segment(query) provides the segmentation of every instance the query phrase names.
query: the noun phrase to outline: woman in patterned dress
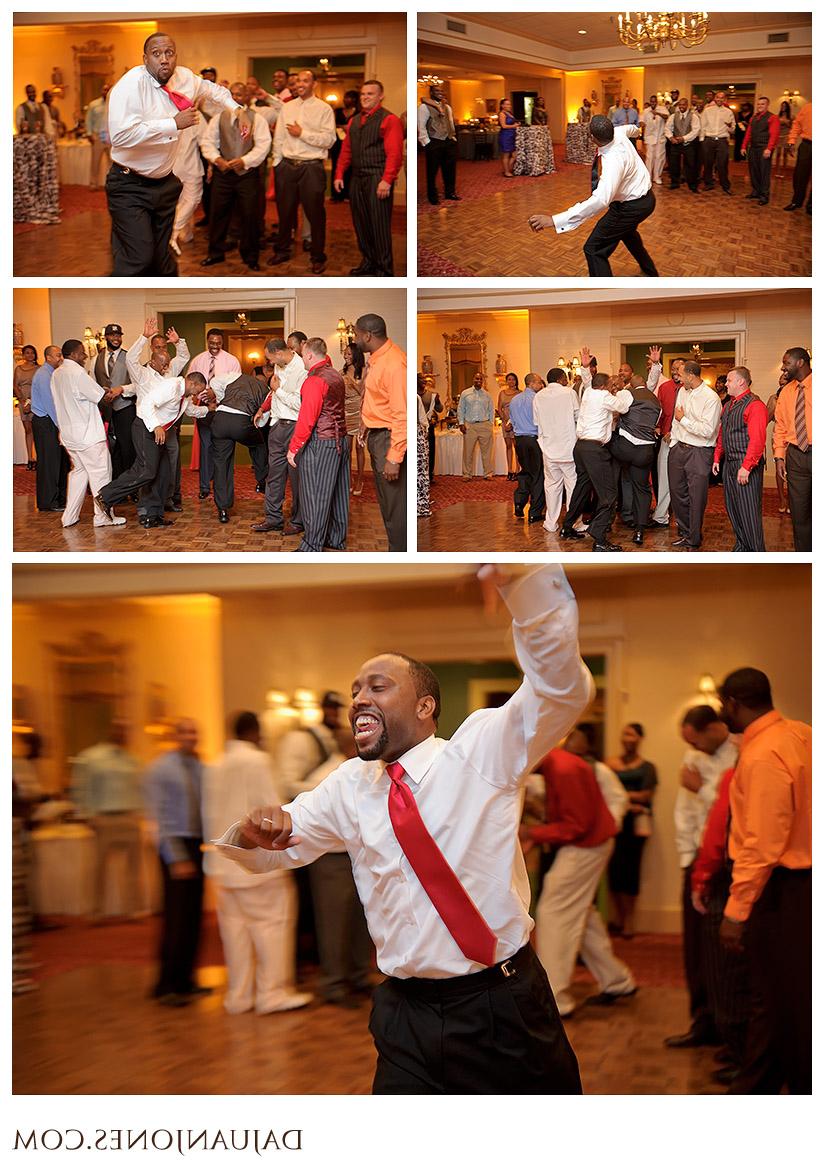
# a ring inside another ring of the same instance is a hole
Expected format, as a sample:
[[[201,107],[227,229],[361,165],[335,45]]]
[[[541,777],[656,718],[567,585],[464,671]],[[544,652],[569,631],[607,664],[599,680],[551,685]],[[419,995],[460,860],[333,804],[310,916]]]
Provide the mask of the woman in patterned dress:
[[[417,511],[417,517],[427,517],[431,516],[430,501],[429,442],[429,426],[430,418],[423,397],[426,390],[426,384],[423,374],[419,372],[417,376]]]
[[[351,487],[352,495],[361,495],[363,486],[364,465],[365,461],[364,447],[358,444],[356,438],[361,426],[361,409],[364,393],[364,373],[365,360],[363,352],[357,344],[351,343],[344,349],[342,374],[345,386],[345,412],[347,436],[351,437],[350,446],[354,444],[356,459],[356,475]]]
[[[22,348],[22,359],[15,369],[13,375],[13,393],[18,401],[20,418],[23,424],[28,458],[27,467],[28,472],[36,470],[36,465],[32,429],[31,386],[33,378],[39,366],[37,351],[33,345],[27,345]]]

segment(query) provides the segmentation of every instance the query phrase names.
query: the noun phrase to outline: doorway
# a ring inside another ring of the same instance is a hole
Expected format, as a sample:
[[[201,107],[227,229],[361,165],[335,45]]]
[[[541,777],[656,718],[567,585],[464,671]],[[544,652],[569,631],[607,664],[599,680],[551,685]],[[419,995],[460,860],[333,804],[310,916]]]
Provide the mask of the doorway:
[[[661,342],[662,352],[662,364],[665,377],[671,377],[671,366],[673,361],[679,358],[690,359],[699,363],[704,381],[712,387],[719,376],[725,376],[737,361],[735,339],[717,339],[704,342],[688,342],[684,340],[668,341]],[[637,373],[642,374],[647,370],[646,360],[649,344],[632,343],[622,346],[623,360],[630,364]]]

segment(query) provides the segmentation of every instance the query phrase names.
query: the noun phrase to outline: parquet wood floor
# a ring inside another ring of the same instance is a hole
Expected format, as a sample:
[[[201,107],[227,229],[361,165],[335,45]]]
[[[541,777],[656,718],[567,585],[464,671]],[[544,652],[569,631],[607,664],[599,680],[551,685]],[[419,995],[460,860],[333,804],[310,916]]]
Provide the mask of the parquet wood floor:
[[[99,961],[93,955],[78,959],[77,968],[40,977],[40,989],[13,999],[13,1090],[15,1094],[243,1094],[369,1094],[375,1057],[367,1027],[369,1006],[349,1011],[314,1003],[302,1011],[258,1017],[253,1014],[229,1016],[222,1009],[223,966],[213,965],[199,969],[199,981],[217,988],[214,993],[181,1009],[164,1008],[147,998],[154,968],[145,962]],[[616,949],[632,967],[642,987],[634,999],[610,1008],[579,1008],[566,1027],[579,1061],[585,1093],[594,1094],[712,1094],[723,1090],[710,1079],[714,1064],[711,1049],[668,1051],[661,1044],[665,1036],[683,1031],[687,1022],[687,994],[673,979],[680,962],[680,939],[674,936],[616,942]],[[581,1001],[596,989],[581,969],[576,974],[575,996]],[[156,923],[127,929],[148,941],[156,932]],[[300,976],[303,987],[312,989],[316,976],[310,970]],[[657,978],[653,954],[660,955],[666,986]],[[72,928],[48,935],[65,943]]]
[[[496,163],[459,162],[457,189],[462,201],[418,209],[418,242],[423,251],[417,268],[421,276],[448,273],[453,265],[460,272],[489,277],[526,276],[586,276],[588,271],[582,249],[595,219],[575,231],[559,235],[550,229],[535,235],[526,224],[530,213],[554,214],[589,196],[589,168],[566,166],[549,176],[512,181],[504,191],[475,197],[474,190],[485,191],[484,170],[501,166]],[[663,186],[655,188],[657,208],[639,230],[661,276],[759,276],[798,277],[812,275],[812,218],[803,211],[788,214],[782,210],[791,197],[791,179],[774,180],[771,203],[763,207],[744,198],[750,190],[744,164],[731,164],[732,197],[720,189],[692,194],[686,186],[670,191],[666,173]],[[615,277],[640,276],[637,264],[621,245],[610,260]]]
[[[527,552],[589,552],[591,541],[564,540],[546,531],[540,523],[529,525],[527,519],[514,519],[513,506],[508,503],[484,501],[457,503],[435,511],[429,519],[418,519],[418,550],[429,552],[466,551]],[[710,504],[705,515],[702,552],[730,552],[734,542],[731,525],[723,507],[723,488],[710,487]],[[668,530],[654,528],[646,531],[644,545],[640,548],[631,543],[632,531],[626,528],[619,517],[612,525],[611,539],[630,553],[673,552],[672,543],[678,535],[673,521]],[[793,551],[792,525],[788,515],[764,516],[766,551]]]
[[[62,276],[107,277],[111,275],[110,222],[105,206],[77,213],[57,225],[26,226],[27,230],[14,236],[14,275],[19,276]],[[236,250],[228,254],[225,262],[205,270],[199,263],[207,254],[208,238],[206,229],[196,229],[194,242],[182,246],[182,256],[178,259],[179,276],[206,278],[213,284],[228,276],[267,280],[270,284],[279,283],[285,277],[312,276],[309,254],[303,252],[299,243],[291,261],[267,268],[266,261],[273,251],[268,244],[261,248],[260,273],[251,273]],[[324,277],[346,276],[361,260],[347,205],[328,204],[326,253],[329,259]],[[406,209],[397,206],[393,212],[393,244],[396,276],[406,275]],[[270,228],[275,218],[273,208],[267,210],[267,224]]]

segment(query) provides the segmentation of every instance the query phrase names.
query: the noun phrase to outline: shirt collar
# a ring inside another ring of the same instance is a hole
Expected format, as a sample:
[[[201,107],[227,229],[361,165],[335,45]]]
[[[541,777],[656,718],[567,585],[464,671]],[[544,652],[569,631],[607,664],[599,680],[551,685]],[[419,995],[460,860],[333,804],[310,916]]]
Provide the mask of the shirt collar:
[[[387,339],[387,341],[377,350],[373,352],[370,357],[370,362],[374,362],[378,358],[384,356],[392,346],[391,339]]]
[[[742,749],[761,733],[783,720],[782,714],[777,709],[772,709],[751,723],[743,733],[741,741]]]
[[[311,374],[325,366],[331,365],[331,360],[328,355],[324,359],[318,362],[308,369],[308,374]]]
[[[419,785],[424,779],[437,755],[438,745],[438,740],[435,733],[404,753],[397,761],[403,768],[410,781]]]
[[[362,122],[370,117],[379,111],[382,107],[382,100],[371,110],[367,112],[361,112]]]

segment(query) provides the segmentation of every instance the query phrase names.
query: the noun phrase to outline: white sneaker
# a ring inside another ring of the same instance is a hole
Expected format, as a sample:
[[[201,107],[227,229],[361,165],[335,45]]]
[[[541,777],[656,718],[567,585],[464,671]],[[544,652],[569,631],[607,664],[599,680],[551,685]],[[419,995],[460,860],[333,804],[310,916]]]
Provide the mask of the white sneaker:
[[[655,184],[661,186],[662,184],[662,180],[659,179],[654,181]]]
[[[266,1007],[256,1009],[256,1013],[260,1015],[278,1012],[294,1010],[302,1008],[312,1002],[314,998],[312,994],[295,992],[295,993],[285,995],[276,1002]]]
[[[125,525],[127,519],[124,517],[112,514],[111,520],[107,519],[95,519],[93,524],[97,527],[116,526]]]
[[[557,524],[556,526],[551,526],[545,521],[542,528],[544,528],[547,532],[552,533],[556,533],[558,530]]]

